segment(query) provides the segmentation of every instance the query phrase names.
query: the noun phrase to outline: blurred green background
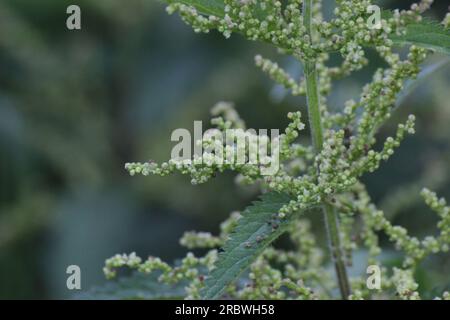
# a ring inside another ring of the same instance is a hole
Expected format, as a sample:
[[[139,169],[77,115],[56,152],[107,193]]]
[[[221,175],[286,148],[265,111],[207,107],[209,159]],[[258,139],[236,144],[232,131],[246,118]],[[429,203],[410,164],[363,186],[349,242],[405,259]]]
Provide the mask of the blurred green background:
[[[206,185],[191,186],[187,177],[129,177],[123,168],[125,161],[168,160],[173,145],[169,135],[176,128],[192,129],[194,120],[209,121],[209,108],[219,100],[234,101],[239,111],[251,128],[284,128],[286,112],[305,108],[303,98],[291,98],[280,88],[272,84],[253,64],[253,56],[259,53],[276,60],[298,78],[301,74],[300,65],[265,45],[248,42],[236,35],[226,42],[219,34],[197,35],[176,16],[167,16],[162,4],[154,0],[95,0],[77,1],[55,0],[0,0],[0,298],[68,298],[75,294],[66,288],[66,267],[74,263],[82,268],[82,290],[105,282],[102,272],[104,260],[116,253],[136,251],[140,256],[155,255],[170,261],[185,254],[177,241],[185,230],[218,231],[218,225],[231,211],[243,209],[257,195],[258,189],[237,187],[231,174],[221,175]],[[407,139],[396,155],[377,172],[364,178],[375,199],[395,223],[406,226],[416,235],[434,234],[436,218],[421,202],[417,195],[423,185],[434,188],[440,195],[450,197],[450,68],[440,67],[404,101],[395,115],[382,130],[381,137],[393,133],[396,123],[412,112],[418,116],[417,134]],[[372,52],[368,52],[372,64],[350,78],[338,83],[329,100],[332,108],[341,108],[344,101],[358,96],[360,88],[369,81],[373,70],[384,63]],[[427,260],[419,271],[422,290],[433,290],[450,282],[450,256],[443,255]],[[82,31],[69,31],[66,27],[66,7],[71,4],[79,4],[82,11]],[[444,0],[437,0],[432,15],[442,20],[449,2]],[[407,7],[412,1],[381,1],[385,8]],[[311,215],[317,235],[323,235],[321,216]],[[331,12],[334,1],[326,0],[324,11]],[[431,65],[445,57],[435,56],[426,62]],[[363,259],[356,268],[365,268]]]

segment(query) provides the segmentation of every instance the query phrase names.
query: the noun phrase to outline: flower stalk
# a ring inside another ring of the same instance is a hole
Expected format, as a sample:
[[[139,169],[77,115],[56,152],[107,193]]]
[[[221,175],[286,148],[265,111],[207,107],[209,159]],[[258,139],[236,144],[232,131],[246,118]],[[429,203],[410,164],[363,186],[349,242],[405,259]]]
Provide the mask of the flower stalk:
[[[304,62],[306,86],[306,90],[308,110],[311,134],[314,148],[317,154],[321,152],[323,144],[323,132],[320,108],[319,90],[317,81],[318,75],[317,76],[316,61],[309,59]],[[329,204],[322,205],[325,223],[327,231],[329,246],[334,263],[337,278],[342,298],[347,300],[351,292],[343,255],[340,238],[340,234],[338,221],[335,209]],[[312,29],[312,10],[313,0],[304,0],[303,7],[303,17],[308,36],[312,44],[313,40]]]

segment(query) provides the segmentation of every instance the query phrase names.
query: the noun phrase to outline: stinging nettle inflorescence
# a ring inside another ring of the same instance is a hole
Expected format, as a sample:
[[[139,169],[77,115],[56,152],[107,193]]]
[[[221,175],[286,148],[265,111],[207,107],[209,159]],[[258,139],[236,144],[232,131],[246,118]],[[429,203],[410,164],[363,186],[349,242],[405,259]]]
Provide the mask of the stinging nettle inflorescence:
[[[197,32],[220,31],[227,39],[236,32],[251,40],[258,40],[274,45],[281,53],[291,55],[301,61],[314,61],[318,73],[319,103],[324,135],[322,147],[317,151],[313,146],[300,143],[298,139],[305,126],[300,111],[288,113],[289,124],[279,138],[280,168],[274,175],[262,175],[260,166],[249,164],[214,164],[185,160],[172,160],[159,164],[152,161],[141,163],[126,163],[125,168],[132,174],[154,174],[164,176],[175,172],[190,175],[192,184],[204,183],[225,169],[237,172],[239,181],[249,184],[258,184],[262,189],[288,194],[292,199],[279,210],[276,219],[286,219],[299,210],[307,210],[326,203],[333,205],[339,212],[342,244],[350,264],[352,252],[359,248],[367,248],[370,264],[379,264],[378,256],[381,252],[378,241],[378,233],[383,232],[405,256],[402,267],[390,270],[383,268],[383,291],[394,287],[398,296],[405,299],[420,299],[413,275],[415,267],[429,254],[448,251],[450,242],[450,213],[445,201],[426,189],[421,193],[426,203],[441,219],[438,225],[440,233],[437,237],[429,236],[422,240],[409,235],[405,228],[392,225],[371,200],[360,179],[366,173],[376,171],[383,161],[388,160],[407,135],[414,134],[415,117],[411,115],[400,124],[394,134],[383,141],[380,148],[375,148],[378,129],[389,119],[406,80],[415,78],[420,70],[420,65],[427,56],[427,50],[411,45],[405,57],[396,52],[390,34],[405,34],[408,23],[422,20],[422,13],[429,9],[433,1],[423,0],[404,11],[397,10],[380,20],[381,29],[367,28],[367,8],[374,4],[368,0],[337,0],[333,18],[326,22],[321,13],[322,1],[313,1],[312,14],[313,33],[309,33],[305,24],[302,10],[303,0],[276,1],[272,0],[224,0],[223,16],[201,11],[180,1],[172,0],[166,10],[171,14],[176,12]],[[334,284],[326,269],[324,255],[311,231],[309,220],[296,220],[288,231],[296,250],[281,250],[269,247],[252,263],[248,276],[249,286],[232,285],[227,290],[227,295],[238,298],[273,299],[295,298],[304,299],[329,298]],[[213,268],[217,257],[217,249],[225,243],[241,215],[235,212],[222,226],[221,234],[217,237],[207,233],[187,232],[181,240],[181,244],[190,249],[205,248],[212,250],[205,256],[199,259],[191,253],[174,268],[155,257],[144,261],[134,255],[119,255],[107,260],[104,272],[109,277],[114,277],[116,269],[125,266],[147,273],[156,270],[162,272],[160,281],[171,282],[187,279],[191,282],[186,288],[186,298],[199,298],[207,271]],[[348,100],[337,113],[327,109],[327,96],[331,93],[333,81],[345,77],[367,65],[366,47],[373,47],[386,63],[388,67],[376,69],[371,82],[364,86],[358,99]],[[275,62],[258,55],[255,59],[256,65],[274,81],[288,89],[294,95],[306,95],[305,79],[295,80]],[[212,126],[219,129],[239,128],[245,130],[245,123],[231,104],[221,103],[213,109]],[[351,278],[352,299],[370,298],[374,293],[366,289],[364,278]],[[341,65],[328,66],[331,54],[339,54],[342,58]],[[362,227],[356,232],[353,227],[357,218],[362,221]],[[448,25],[448,14],[443,24]],[[203,152],[202,157],[212,156]],[[441,298],[449,298],[448,292]],[[246,243],[249,248],[254,244]]]

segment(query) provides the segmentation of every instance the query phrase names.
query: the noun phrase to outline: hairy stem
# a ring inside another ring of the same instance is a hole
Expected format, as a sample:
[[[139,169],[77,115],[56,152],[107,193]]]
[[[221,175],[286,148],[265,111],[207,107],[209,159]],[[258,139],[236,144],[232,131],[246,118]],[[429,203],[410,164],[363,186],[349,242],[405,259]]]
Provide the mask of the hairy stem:
[[[347,299],[350,294],[350,286],[344,261],[344,257],[341,246],[339,226],[337,216],[334,208],[330,205],[324,203],[323,208],[324,216],[328,237],[329,245],[335,267],[337,277],[342,298]],[[306,89],[307,95],[308,112],[309,116],[311,134],[314,147],[317,154],[321,151],[323,144],[323,133],[320,108],[319,105],[319,92],[317,80],[317,72],[315,60],[309,60],[304,62],[305,66]],[[308,33],[311,43],[312,41],[312,6],[313,0],[304,0],[303,7],[303,13],[304,23]]]

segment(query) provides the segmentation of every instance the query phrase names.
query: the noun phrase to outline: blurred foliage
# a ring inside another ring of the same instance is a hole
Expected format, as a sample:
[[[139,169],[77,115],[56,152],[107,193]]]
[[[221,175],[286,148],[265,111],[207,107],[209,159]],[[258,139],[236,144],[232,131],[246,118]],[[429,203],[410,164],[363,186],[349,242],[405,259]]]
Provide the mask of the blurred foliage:
[[[104,259],[118,252],[136,251],[142,256],[150,254],[169,260],[181,255],[178,239],[184,230],[196,229],[217,231],[219,222],[232,210],[241,209],[256,195],[255,190],[235,188],[232,175],[221,176],[207,185],[192,187],[187,179],[177,176],[162,178],[129,178],[122,166],[125,162],[138,159],[166,160],[171,150],[170,134],[174,128],[192,128],[194,120],[208,121],[210,107],[219,100],[234,101],[240,113],[252,128],[280,128],[286,125],[285,113],[305,107],[304,100],[288,98],[252,65],[255,53],[276,56],[267,46],[245,42],[237,36],[225,42],[217,33],[198,37],[176,17],[168,17],[160,3],[148,0],[99,0],[93,1],[39,0],[1,0],[0,5],[0,298],[64,298],[73,295],[66,288],[66,266],[76,264],[82,268],[82,290],[104,282],[102,268]],[[418,120],[418,134],[408,139],[389,163],[376,173],[365,178],[372,194],[396,223],[406,226],[418,235],[429,233],[435,220],[415,198],[423,184],[450,198],[450,144],[449,68],[442,67],[403,101],[397,115],[404,118],[407,113],[416,113]],[[432,290],[438,281],[445,286],[449,283],[450,257],[444,256],[425,262],[420,276],[422,289]],[[336,108],[358,92],[380,60],[373,56],[371,65],[351,79],[340,82],[329,99]],[[65,26],[67,5],[78,3],[82,9],[82,31],[68,31]],[[279,61],[299,77],[302,71],[293,61]],[[405,7],[408,1],[383,1],[389,7]],[[441,18],[446,6],[438,1],[435,12]],[[318,233],[323,234],[321,223],[312,222]],[[395,129],[389,125],[382,129],[385,136]]]

